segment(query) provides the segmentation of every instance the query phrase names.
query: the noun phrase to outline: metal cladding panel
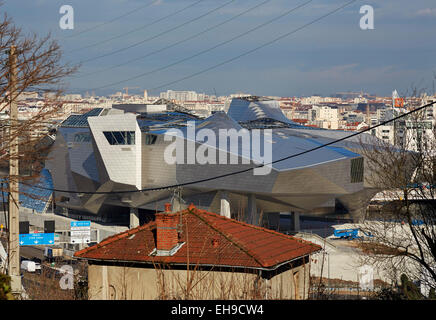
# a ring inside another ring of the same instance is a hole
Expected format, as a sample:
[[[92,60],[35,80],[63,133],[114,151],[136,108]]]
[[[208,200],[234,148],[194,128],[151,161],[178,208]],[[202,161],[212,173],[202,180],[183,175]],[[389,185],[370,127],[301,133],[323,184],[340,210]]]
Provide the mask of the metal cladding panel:
[[[141,174],[142,176],[142,188],[147,188],[156,186],[171,185],[176,183],[176,165],[172,165],[165,162],[164,155],[165,150],[170,143],[171,142],[164,142],[163,136],[158,136],[155,144],[151,145],[142,144]],[[146,132],[141,134],[145,136]],[[143,137],[143,141],[145,141],[145,137]]]
[[[211,192],[190,194],[188,195],[184,194],[183,199],[186,204],[193,204],[199,208],[209,208],[217,195],[218,191],[213,191]],[[165,203],[171,203],[173,195],[172,193],[168,196],[155,201],[150,202],[141,206],[142,210],[143,209],[158,211],[165,211]]]
[[[341,161],[332,162],[309,168],[305,168],[291,171],[281,172],[279,174],[273,190],[274,193],[293,194],[345,194],[355,190],[350,178],[350,161],[346,159]]]
[[[94,155],[94,151],[92,145],[92,137],[89,128],[59,128],[59,131],[63,136],[66,139],[71,171],[83,176],[94,181],[99,182],[99,176],[97,166]]]
[[[231,118],[238,122],[243,122],[256,120],[263,119],[273,119],[277,121],[294,125],[300,126],[300,125],[288,119],[283,113],[279,105],[278,101],[273,100],[263,101],[249,101],[242,99],[233,99],[229,107],[228,114]]]
[[[137,145],[141,143],[141,136],[136,132],[139,128],[134,114],[126,113],[128,114],[115,115],[100,117],[90,117],[88,121],[90,126],[95,143],[110,179],[115,182],[135,186],[137,185],[137,177],[136,173],[137,169],[136,164]],[[108,141],[103,133],[106,131],[135,131],[135,144],[129,145],[111,145]]]
[[[251,192],[270,192],[274,184],[277,175],[277,171],[271,169],[266,175],[255,175],[253,169],[246,172],[226,177],[198,183],[194,185],[189,185],[190,188],[202,188],[215,190],[220,189]],[[216,155],[217,160],[215,164],[205,163],[207,164],[199,164],[197,158],[193,164],[188,163],[187,152],[184,152],[184,164],[176,164],[176,175],[178,183],[185,183],[205,179],[212,177],[252,168],[256,166],[252,163],[244,165],[241,157],[237,157],[237,164],[226,163],[222,164],[219,163],[220,154],[228,155],[227,152],[217,150]],[[196,143],[195,147],[197,151],[200,144]]]
[[[190,188],[218,189],[239,191],[244,192],[271,192],[272,189],[277,176],[277,172],[273,170],[268,174],[260,176],[254,175],[252,169],[250,171],[221,178],[189,185]],[[214,165],[210,164],[200,165],[195,165],[186,164],[182,165],[177,165],[177,183],[185,183],[209,178],[241,170],[252,167],[252,165],[220,165],[218,164]]]
[[[336,140],[348,137],[356,133],[356,132],[343,131],[339,130],[308,130],[300,128],[294,128],[290,129],[279,129],[290,135],[303,135],[312,138],[316,139],[323,143],[327,143]],[[357,136],[352,137],[342,141],[334,144],[334,146],[343,147],[351,149],[360,149],[362,148],[361,144],[377,145],[381,142],[378,138],[367,133],[364,133]]]
[[[71,166],[67,144],[68,144],[65,138],[69,138],[68,137],[63,130],[58,130],[56,140],[48,156],[46,163],[46,167],[50,172],[52,174],[54,187],[57,189],[66,190],[70,190],[77,191],[76,185],[72,176]],[[70,198],[72,200],[78,200],[76,194],[72,193],[65,193],[55,192],[56,199],[62,196]]]
[[[236,156],[245,158],[258,163],[268,163],[318,147],[320,143],[314,139],[309,139],[296,136],[290,136],[274,130],[270,131],[259,130],[260,138],[255,145],[252,134],[254,130],[249,131],[244,129],[249,134],[250,143],[241,143],[240,139],[237,148]],[[197,142],[218,150],[233,154],[231,147],[231,142],[227,135],[227,130],[234,129],[238,132],[243,128],[223,114],[216,114],[206,119],[195,123],[195,132],[193,126],[178,128],[174,135],[193,142],[199,131],[205,129],[212,130],[217,140],[204,139],[206,140]],[[337,147],[332,147],[328,148],[322,148],[318,150],[289,159],[274,163],[271,168],[278,170],[289,170],[318,165],[324,163],[352,157],[358,157],[359,155]],[[225,140],[227,138],[227,149],[220,149],[220,141]],[[271,148],[271,154],[265,152],[266,147]],[[155,133],[163,134],[169,131],[163,130]],[[222,129],[226,129],[223,133]]]
[[[296,169],[315,166],[334,161],[338,161],[350,157],[350,154],[345,155],[344,152],[339,152],[334,149],[322,148],[317,150],[290,158],[273,164],[273,168],[280,170],[287,170]],[[272,149],[273,161],[276,161],[318,147],[319,143],[315,141],[303,138],[282,136],[274,133],[272,137],[273,144]]]

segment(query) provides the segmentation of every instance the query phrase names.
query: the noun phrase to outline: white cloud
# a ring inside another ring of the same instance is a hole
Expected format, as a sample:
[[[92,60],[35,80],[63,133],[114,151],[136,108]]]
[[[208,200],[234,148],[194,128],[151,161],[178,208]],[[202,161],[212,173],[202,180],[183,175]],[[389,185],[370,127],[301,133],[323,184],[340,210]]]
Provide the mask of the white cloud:
[[[422,9],[418,11],[417,11],[416,15],[421,16],[425,16],[436,17],[436,8],[425,8],[427,9]]]
[[[152,4],[154,5],[152,6],[158,6],[163,4],[163,0],[158,0]]]

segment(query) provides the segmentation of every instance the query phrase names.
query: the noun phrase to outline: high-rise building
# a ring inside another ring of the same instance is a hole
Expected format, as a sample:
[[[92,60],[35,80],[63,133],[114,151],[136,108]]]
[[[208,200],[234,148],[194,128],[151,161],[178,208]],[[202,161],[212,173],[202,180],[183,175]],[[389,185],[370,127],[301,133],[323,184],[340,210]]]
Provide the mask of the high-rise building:
[[[160,93],[160,98],[166,99],[169,100],[174,100],[182,102],[185,101],[203,101],[205,95],[203,94],[199,94],[194,91],[178,91],[168,90],[165,92]]]

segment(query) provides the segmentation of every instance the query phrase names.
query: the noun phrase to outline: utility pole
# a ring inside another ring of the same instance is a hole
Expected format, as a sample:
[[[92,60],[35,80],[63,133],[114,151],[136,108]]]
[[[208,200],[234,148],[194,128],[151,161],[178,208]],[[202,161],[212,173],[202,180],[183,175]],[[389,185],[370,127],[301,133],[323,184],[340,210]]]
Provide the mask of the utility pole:
[[[9,57],[9,93],[10,115],[10,127],[9,131],[10,137],[10,149],[9,153],[10,157],[9,164],[9,247],[9,259],[8,274],[11,279],[11,289],[13,293],[21,293],[20,263],[19,242],[19,210],[18,203],[19,199],[18,190],[18,178],[19,174],[18,153],[18,137],[17,132],[18,116],[18,112],[16,100],[16,83],[17,79],[16,56],[16,50],[15,46],[11,46]]]

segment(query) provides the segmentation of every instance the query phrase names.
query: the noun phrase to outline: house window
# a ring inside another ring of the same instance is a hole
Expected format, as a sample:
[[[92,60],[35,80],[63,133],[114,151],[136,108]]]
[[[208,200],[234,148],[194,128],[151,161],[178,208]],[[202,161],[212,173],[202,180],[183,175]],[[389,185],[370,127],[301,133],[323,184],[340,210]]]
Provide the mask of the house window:
[[[103,132],[110,145],[134,145],[135,143],[135,132],[133,131],[110,131],[108,132]]]
[[[364,164],[364,160],[362,156],[361,158],[359,158],[351,159],[351,183],[356,183],[363,182]]]

